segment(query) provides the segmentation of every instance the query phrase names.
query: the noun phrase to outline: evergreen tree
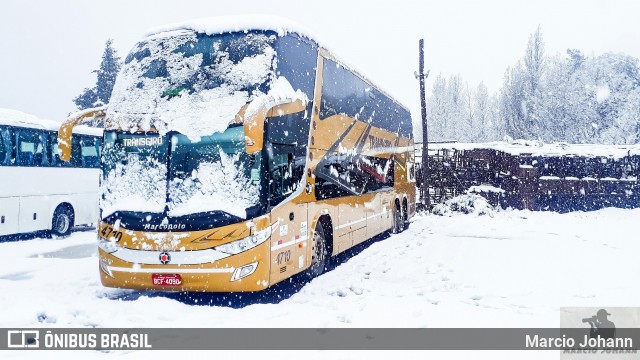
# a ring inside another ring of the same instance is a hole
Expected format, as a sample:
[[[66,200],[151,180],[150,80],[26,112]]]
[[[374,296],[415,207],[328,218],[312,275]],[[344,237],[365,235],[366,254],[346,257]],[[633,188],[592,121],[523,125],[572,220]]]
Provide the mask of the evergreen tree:
[[[447,121],[449,110],[446,97],[446,89],[447,85],[446,80],[440,73],[435,78],[432,89],[432,94],[427,99],[427,103],[428,113],[427,111],[428,128],[430,141],[443,141],[446,137],[445,130],[447,127]]]
[[[79,110],[83,110],[89,108],[95,107],[97,102],[97,96],[95,88],[85,88],[82,93],[73,100],[75,104]]]
[[[110,38],[106,43],[99,69],[92,71],[98,75],[96,85],[92,88],[85,88],[81,94],[73,100],[79,110],[100,106],[108,104],[112,92],[116,77],[121,67],[121,63],[116,51],[112,46],[112,41]]]
[[[105,50],[102,57],[102,61],[99,69],[95,71],[97,75],[96,94],[99,101],[104,104],[108,104],[115,82],[116,78],[121,66],[120,59],[117,54],[116,50],[112,46],[112,41],[110,38],[106,43]]]
[[[473,110],[473,127],[475,135],[475,141],[481,142],[489,140],[493,131],[493,125],[490,118],[491,118],[489,95],[487,88],[482,81],[476,89]]]
[[[507,135],[517,139],[527,137],[528,131],[526,124],[526,92],[524,71],[520,61],[513,67],[507,69],[500,95],[500,116],[504,119]]]

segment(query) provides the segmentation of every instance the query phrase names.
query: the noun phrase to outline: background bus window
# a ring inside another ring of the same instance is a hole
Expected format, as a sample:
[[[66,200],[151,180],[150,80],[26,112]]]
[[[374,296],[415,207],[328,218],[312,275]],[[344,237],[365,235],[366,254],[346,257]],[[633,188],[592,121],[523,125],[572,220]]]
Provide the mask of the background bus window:
[[[42,166],[44,158],[44,148],[40,136],[40,131],[29,129],[18,129],[16,138],[17,140],[17,160],[16,165],[21,166]]]
[[[80,138],[78,135],[72,137],[72,150],[70,163],[71,167],[81,167],[83,166],[82,161],[82,150]]]
[[[48,132],[44,131],[39,131],[41,132],[38,132],[39,139],[40,144],[42,161],[37,164],[39,166],[50,166],[50,161],[51,157],[49,153],[50,152],[45,150],[48,149]]]
[[[57,133],[50,133],[49,136],[49,141],[48,146],[50,150],[50,165],[52,166],[61,167],[59,166],[64,166],[64,163],[60,158],[57,139]]]
[[[6,127],[0,127],[0,165],[12,165],[12,148],[13,150],[12,141],[12,132],[10,128]]]
[[[99,168],[100,162],[100,142],[97,138],[85,137],[81,137],[80,140],[81,145],[82,167],[89,168]]]
[[[58,146],[58,142],[57,133],[49,133],[49,138],[48,147],[50,150],[50,166],[59,167],[72,167],[72,162],[61,161]]]

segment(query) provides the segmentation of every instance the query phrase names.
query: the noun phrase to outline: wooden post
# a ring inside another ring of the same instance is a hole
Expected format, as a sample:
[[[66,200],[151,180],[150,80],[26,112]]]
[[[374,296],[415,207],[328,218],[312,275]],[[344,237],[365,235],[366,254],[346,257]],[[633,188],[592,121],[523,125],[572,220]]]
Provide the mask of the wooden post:
[[[424,39],[419,39],[419,72],[418,76],[420,84],[422,128],[423,132],[422,137],[422,176],[421,191],[423,195],[421,200],[424,207],[428,209],[430,206],[429,183],[429,169],[428,146],[428,133],[426,104],[425,81],[429,74],[424,72]]]

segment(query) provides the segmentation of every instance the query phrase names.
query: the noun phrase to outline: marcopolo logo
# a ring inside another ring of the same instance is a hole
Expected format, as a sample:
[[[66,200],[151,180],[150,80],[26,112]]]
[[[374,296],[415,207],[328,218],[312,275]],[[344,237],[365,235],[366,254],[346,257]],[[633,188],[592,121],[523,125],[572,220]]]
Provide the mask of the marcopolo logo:
[[[7,333],[7,347],[16,349],[17,348],[39,348],[39,339],[40,337],[39,330],[9,330]]]

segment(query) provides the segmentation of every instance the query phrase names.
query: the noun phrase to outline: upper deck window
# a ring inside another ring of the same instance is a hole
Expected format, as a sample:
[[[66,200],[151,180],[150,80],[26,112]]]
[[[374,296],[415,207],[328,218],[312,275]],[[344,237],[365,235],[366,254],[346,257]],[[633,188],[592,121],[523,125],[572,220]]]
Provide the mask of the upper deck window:
[[[274,78],[275,56],[274,44],[276,39],[275,33],[267,32],[230,33],[215,35],[208,35],[182,30],[149,37],[136,45],[125,61],[124,66],[116,82],[110,103],[109,116],[112,124],[123,130],[155,128],[162,134],[174,129],[196,141],[201,136],[224,131],[241,107],[256,97],[267,92],[269,85]]]

